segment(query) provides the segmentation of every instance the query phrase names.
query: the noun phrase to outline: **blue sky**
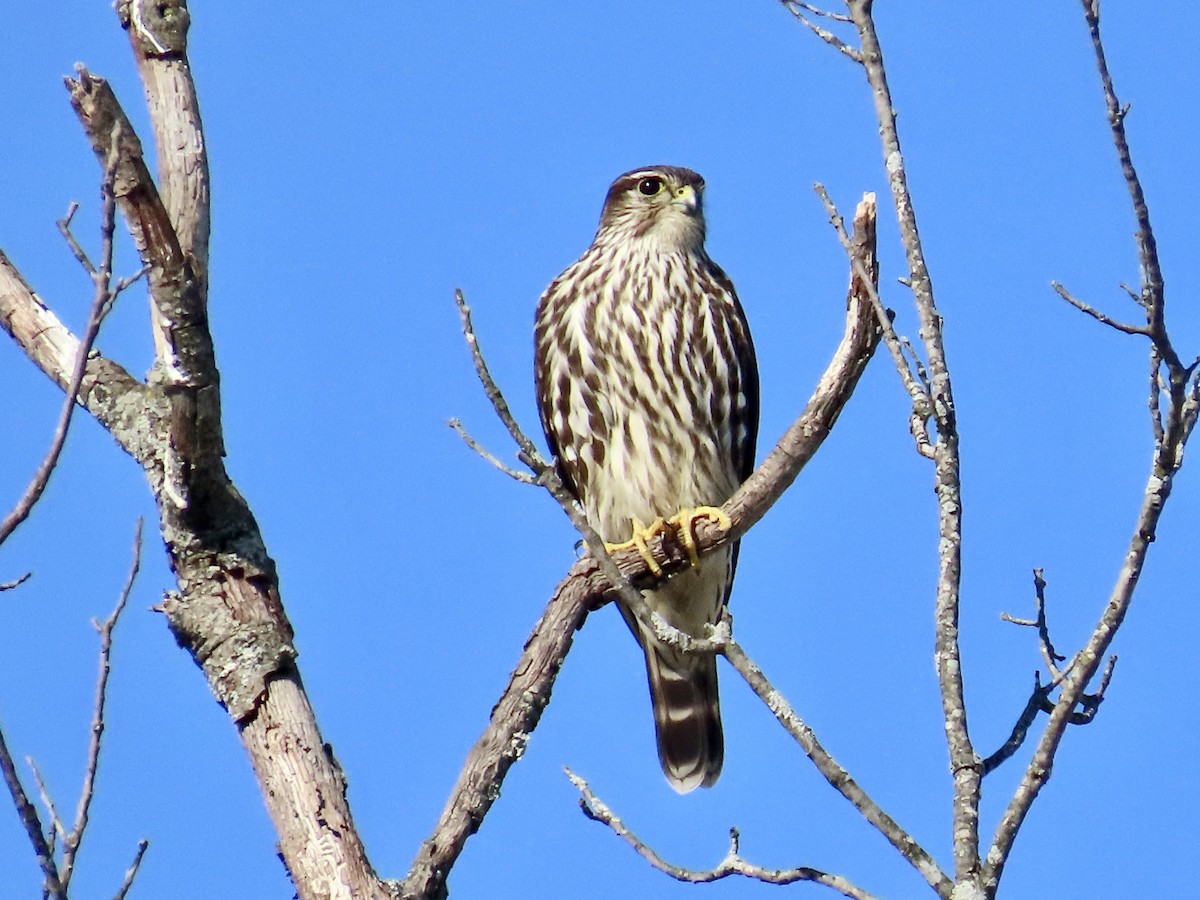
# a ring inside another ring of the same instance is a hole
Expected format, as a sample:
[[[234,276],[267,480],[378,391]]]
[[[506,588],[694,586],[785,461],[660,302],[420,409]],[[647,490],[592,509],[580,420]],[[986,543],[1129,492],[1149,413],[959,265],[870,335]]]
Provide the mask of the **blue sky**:
[[[534,432],[530,332],[538,293],[589,244],[608,181],[630,167],[662,161],[696,168],[708,181],[709,252],[733,277],[755,334],[763,386],[762,455],[801,408],[840,334],[847,266],[810,184],[821,180],[847,213],[864,190],[880,192],[883,286],[901,331],[916,337],[868,94],[859,70],[804,30],[777,3],[440,4],[290,4],[286,11],[193,1],[192,52],[214,173],[211,315],[223,380],[228,467],[265,531],[323,731],[348,774],[356,818],[381,875],[401,877],[433,822],[534,621],[573,556],[571,527],[549,498],[507,480],[469,453],[443,422],[454,415],[501,457],[512,452],[477,385],[458,331],[452,289],[465,289],[486,354],[518,417]],[[1091,631],[1120,564],[1149,464],[1145,347],[1070,310],[1048,288],[1053,278],[1106,311],[1133,318],[1118,283],[1137,283],[1133,227],[1077,2],[1028,4],[879,3],[877,13],[916,205],[945,325],[962,433],[966,539],[962,628],[971,733],[983,753],[1005,738],[1041,664],[1032,635],[998,618],[1032,612],[1031,568],[1044,566],[1057,645],[1073,650]],[[124,576],[135,518],[148,517],[144,571],[118,633],[101,783],[77,881],[80,896],[111,896],[140,837],[152,840],[134,895],[141,898],[290,897],[270,826],[233,728],[151,607],[171,584],[142,476],[99,427],[81,416],[45,501],[0,554],[0,581],[32,569],[33,580],[0,598],[0,721],[16,754],[36,757],[62,810],[73,810],[85,748],[97,653],[89,618],[108,614]],[[882,354],[871,366],[826,447],[745,543],[732,603],[739,639],[864,788],[949,867],[950,786],[931,654],[936,528],[931,467],[912,450],[905,394]],[[710,887],[677,886],[580,813],[560,767],[569,765],[673,863],[715,865],[737,825],[746,857],[762,865],[823,867],[891,899],[929,896],[923,882],[821,779],[728,666],[720,669],[728,761],[717,787],[678,798],[659,775],[639,652],[614,610],[601,611],[580,634],[539,730],[450,879],[454,897],[759,897],[780,890],[735,879]],[[1089,898],[1192,895],[1197,727],[1187,692],[1195,680],[1197,478],[1184,468],[1117,649],[1122,661],[1098,721],[1068,734],[1052,778],[1015,846],[1001,896]],[[133,62],[107,2],[10,8],[0,69],[0,245],[64,320],[81,327],[91,289],[54,229],[71,199],[81,200],[77,235],[94,247],[99,173],[59,81],[80,60],[111,82],[136,123],[146,121]],[[1175,341],[1185,358],[1200,349],[1195,242],[1195,48],[1200,12],[1178,5],[1166,21],[1129,2],[1104,6],[1110,61],[1158,233]],[[0,347],[1,506],[15,498],[47,446],[61,395],[14,347]],[[107,324],[99,346],[138,374],[152,359],[144,291],[130,291]],[[14,814],[0,813],[0,881],[5,896],[35,897],[40,878]],[[1015,761],[987,780],[983,812],[987,837],[1020,774]],[[126,242],[121,269],[137,268]],[[791,893],[834,896],[802,884]]]

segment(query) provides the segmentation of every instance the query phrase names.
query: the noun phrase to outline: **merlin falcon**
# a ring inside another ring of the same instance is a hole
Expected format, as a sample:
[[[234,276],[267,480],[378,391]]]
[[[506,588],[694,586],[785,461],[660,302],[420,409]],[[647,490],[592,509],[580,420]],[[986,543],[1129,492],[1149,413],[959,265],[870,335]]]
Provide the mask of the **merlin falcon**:
[[[758,375],[749,328],[730,279],[705,253],[704,181],[694,170],[671,166],[654,166],[623,173],[609,188],[595,238],[583,256],[549,285],[538,305],[535,329],[535,376],[541,421],[561,474],[591,524],[610,548],[637,546],[645,553],[647,536],[671,528],[692,553],[693,566],[644,593],[649,608],[679,630],[699,638],[718,620],[730,593],[738,554],[736,542],[697,559],[692,544],[695,518],[724,519],[718,508],[752,472],[758,423]],[[681,794],[716,782],[724,757],[715,657],[683,652],[664,643],[621,602],[622,615],[644,651],[661,765],[669,784]]]

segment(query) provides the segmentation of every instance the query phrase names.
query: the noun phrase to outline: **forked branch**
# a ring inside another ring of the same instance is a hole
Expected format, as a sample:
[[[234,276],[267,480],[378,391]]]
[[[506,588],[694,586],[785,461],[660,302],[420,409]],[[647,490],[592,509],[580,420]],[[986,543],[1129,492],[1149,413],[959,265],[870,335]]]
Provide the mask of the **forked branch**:
[[[1035,569],[1033,573],[1035,590],[1036,618],[1024,619],[1004,613],[1000,616],[1003,620],[1017,625],[1036,629],[1040,653],[1047,669],[1049,681],[1042,685],[1040,672],[1035,672],[1033,689],[1010,735],[1000,747],[983,761],[983,775],[989,774],[1013,756],[1024,742],[1039,712],[1052,713],[1055,707],[1053,695],[1075,663],[1074,659],[1063,669],[1058,666],[1067,659],[1055,650],[1050,635],[1046,612],[1045,583],[1042,569]],[[1080,697],[1079,708],[1070,718],[1070,724],[1078,725],[1087,724],[1094,720],[1114,671],[1116,655],[1110,657],[1097,691]]]
[[[114,285],[112,277],[116,207],[114,196],[114,185],[117,167],[117,156],[111,153],[107,158],[101,185],[101,248],[99,265],[93,265],[70,231],[70,222],[76,208],[74,204],[59,225],[60,229],[75,255],[93,282],[93,296],[87,324],[75,351],[75,358],[65,396],[49,449],[16,505],[0,524],[0,546],[4,543],[21,523],[25,521],[44,492],[64,448],[81,388],[88,370],[88,359],[102,324],[119,294],[145,273],[144,268],[134,275],[119,279]]]
[[[908,362],[893,355],[904,384],[914,402],[910,426],[918,451],[934,461],[934,486],[938,501],[939,561],[935,600],[934,659],[938,677],[954,790],[952,827],[956,882],[976,882],[980,865],[978,829],[981,767],[968,731],[959,639],[959,613],[962,555],[962,502],[959,443],[953,389],[944,344],[942,322],[922,246],[902,152],[897,123],[881,47],[872,12],[873,0],[847,0],[848,11],[859,37],[860,55],[879,127],[882,155],[909,270],[906,283],[912,292],[925,361],[916,360],[916,378],[909,371]],[[928,420],[932,420],[936,435],[928,438]]]
[[[94,795],[104,731],[108,679],[110,674],[113,633],[127,602],[140,567],[142,521],[138,520],[135,533],[131,566],[115,607],[103,623],[95,623],[100,636],[99,668],[83,780],[74,821],[69,831],[58,815],[47,788],[35,764],[29,760],[38,789],[51,820],[53,835],[61,838],[61,857],[56,861],[53,842],[46,839],[41,822],[18,777],[13,759],[0,729],[0,769],[43,873],[43,892],[55,900],[65,900],[75,869],[76,858],[89,824],[89,812]],[[121,898],[128,892],[149,842],[141,841],[135,859],[116,895]]]
[[[567,768],[566,775],[582,795],[579,802],[582,812],[590,819],[608,827],[654,868],[679,881],[690,883],[710,883],[735,875],[766,883],[780,885],[806,881],[829,887],[851,900],[877,900],[874,896],[858,887],[844,877],[830,874],[812,867],[798,867],[787,869],[769,869],[749,863],[740,853],[740,834],[736,828],[730,828],[730,847],[724,858],[713,868],[706,870],[689,869],[669,863],[628,828],[619,816],[593,792],[589,784]]]
[[[1154,438],[1153,463],[1120,572],[1095,629],[1062,678],[1060,693],[1026,770],[997,827],[984,867],[984,885],[991,893],[995,891],[1019,829],[1049,775],[1056,754],[1069,724],[1094,716],[1116,659],[1109,658],[1099,689],[1089,696],[1088,689],[1129,609],[1164,508],[1183,459],[1183,449],[1194,428],[1200,406],[1200,388],[1193,365],[1183,366],[1167,333],[1164,285],[1155,239],[1140,180],[1133,163],[1125,129],[1128,108],[1117,99],[1100,34],[1099,0],[1081,0],[1085,22],[1089,31],[1118,159],[1137,223],[1136,245],[1142,287],[1134,297],[1145,312],[1146,328],[1118,328],[1131,334],[1145,334],[1150,340],[1150,407]],[[1074,305],[1100,321],[1113,325],[1112,321],[1076,301]]]
[[[348,807],[345,779],[324,740],[300,678],[274,566],[251,511],[225,470],[218,373],[206,309],[208,220],[207,159],[187,54],[188,13],[185,0],[119,0],[117,12],[130,35],[157,140],[159,187],[149,173],[140,142],[108,83],[83,69],[67,83],[74,108],[102,167],[116,157],[113,194],[148,273],[157,359],[148,384],[140,382],[115,363],[90,354],[79,400],[141,465],[157,504],[162,534],[180,590],[167,594],[161,608],[177,641],[190,652],[230,717],[248,754],[279,837],[279,850],[302,900],[348,893],[365,899],[389,897],[392,891],[373,872]],[[0,325],[55,382],[66,387],[79,343],[0,253]]]

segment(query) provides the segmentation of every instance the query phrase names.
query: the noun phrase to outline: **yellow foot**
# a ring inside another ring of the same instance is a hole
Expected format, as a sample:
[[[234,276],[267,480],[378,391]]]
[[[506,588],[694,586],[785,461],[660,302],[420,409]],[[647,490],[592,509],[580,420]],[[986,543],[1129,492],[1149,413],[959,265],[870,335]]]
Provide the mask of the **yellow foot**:
[[[731,528],[732,522],[720,508],[709,506],[701,506],[680,511],[666,520],[666,524],[674,529],[678,538],[685,548],[693,568],[698,568],[699,564],[695,532],[695,522],[700,519],[708,519],[724,529]]]
[[[661,567],[655,559],[648,546],[648,540],[657,535],[665,533],[668,529],[667,523],[660,517],[656,519],[648,526],[643,525],[638,519],[633,519],[631,539],[618,543],[606,543],[605,548],[610,553],[632,548],[636,548],[655,576],[661,576],[662,571]]]

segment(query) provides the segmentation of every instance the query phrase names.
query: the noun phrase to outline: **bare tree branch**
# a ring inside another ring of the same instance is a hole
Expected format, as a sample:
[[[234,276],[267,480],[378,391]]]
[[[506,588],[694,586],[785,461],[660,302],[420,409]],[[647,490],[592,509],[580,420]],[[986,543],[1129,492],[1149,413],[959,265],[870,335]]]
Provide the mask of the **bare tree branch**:
[[[588,818],[607,826],[627,843],[654,868],[679,881],[691,883],[709,883],[736,875],[771,884],[791,884],[804,880],[829,887],[851,900],[877,900],[874,896],[856,886],[844,877],[830,874],[811,867],[799,867],[788,869],[768,869],[749,863],[740,854],[740,835],[736,828],[730,828],[730,848],[725,857],[713,868],[706,870],[693,870],[668,863],[652,848],[635,835],[624,823],[592,790],[587,782],[567,768],[566,775],[581,793],[580,808]]]
[[[187,54],[187,36],[191,16],[183,0],[149,2],[145,0],[119,0],[114,5],[123,27],[128,31],[131,48],[146,93],[158,162],[159,191],[184,257],[197,280],[195,302],[202,311],[207,300],[210,227],[209,163],[197,92]],[[164,317],[156,322],[155,339],[161,360],[172,339],[166,330],[172,323],[172,312],[155,307],[155,314]]]
[[[1017,618],[1007,613],[1001,613],[1001,619],[1010,623],[1037,629],[1042,656],[1052,677],[1059,678],[1060,674],[1057,664],[1067,658],[1055,651],[1050,637],[1046,613],[1045,588],[1044,571],[1036,567],[1033,572],[1035,591],[1036,619],[1030,620]]]
[[[1141,280],[1139,300],[1146,312],[1151,348],[1150,408],[1155,441],[1153,464],[1124,561],[1099,622],[1063,679],[1060,693],[1027,768],[996,829],[983,871],[984,887],[994,893],[1019,830],[1031,806],[1050,775],[1054,758],[1069,724],[1094,717],[1116,660],[1110,657],[1102,676],[1100,689],[1087,700],[1087,690],[1129,608],[1175,476],[1183,461],[1183,449],[1195,426],[1200,396],[1193,366],[1183,366],[1167,335],[1162,274],[1144,195],[1133,163],[1123,123],[1129,110],[1118,101],[1108,69],[1100,33],[1098,0],[1081,0],[1092,43],[1121,170],[1131,198],[1137,228],[1136,240]],[[1160,371],[1166,370],[1165,398],[1160,397]],[[1082,712],[1075,710],[1082,701]]]
[[[535,482],[547,490],[583,537],[592,555],[606,574],[615,590],[639,618],[649,622],[650,615],[643,597],[629,582],[612,559],[604,542],[586,520],[581,509],[563,482],[555,465],[543,457],[535,444],[521,428],[512,414],[502,392],[492,377],[482,353],[473,327],[471,311],[461,290],[455,290],[455,298],[464,337],[470,351],[477,376],[494,410],[518,447],[519,457],[533,471]]]
[[[50,447],[33,477],[13,509],[0,524],[0,544],[4,543],[21,523],[25,521],[44,492],[65,445],[78,395],[87,373],[89,354],[104,320],[120,292],[142,274],[130,279],[123,279],[114,287],[112,283],[113,243],[115,227],[115,203],[113,193],[117,162],[115,154],[109,154],[101,186],[101,260],[98,267],[94,266],[71,234],[69,225],[75,205],[58,225],[68,239],[74,253],[91,277],[94,287],[92,304],[84,334],[79,342],[69,384]]]
[[[1047,711],[1047,704],[1052,711],[1053,703],[1049,698],[1054,686],[1053,682],[1047,685],[1041,685],[1040,673],[1035,673],[1034,687],[1027,702],[1009,736],[1001,746],[983,761],[983,774],[987,776],[1014,755],[1024,742],[1036,718],[1039,711]]]
[[[845,42],[830,31],[817,24],[814,20],[809,18],[805,13],[843,23],[851,21],[849,17],[841,14],[837,14],[820,9],[798,0],[782,0],[784,7],[796,18],[816,35],[824,41],[855,62],[861,64],[863,60],[860,51]]]
[[[122,884],[114,896],[114,900],[124,900],[128,893],[138,872],[145,853],[149,845],[149,841],[144,839],[139,841],[137,849],[133,860],[127,869]]]
[[[55,867],[55,881],[62,896],[66,896],[75,868],[75,860],[88,825],[90,808],[94,793],[104,729],[104,716],[108,678],[111,666],[112,636],[117,622],[126,605],[140,566],[142,522],[139,518],[135,531],[131,566],[116,606],[104,623],[93,622],[100,634],[101,642],[99,658],[100,662],[83,783],[79,796],[75,820],[69,832],[56,808],[41,772],[32,758],[26,758],[43,803],[51,820],[51,841],[44,844],[50,859],[54,859],[53,837],[58,835],[62,840],[62,857]],[[57,896],[48,877],[45,894]],[[0,749],[0,757],[8,753],[5,747]],[[129,889],[126,885],[121,892],[121,897]],[[144,848],[137,855],[138,865]],[[40,858],[41,850],[35,845]]]
[[[1062,285],[1056,281],[1052,281],[1051,286],[1064,300],[1077,309],[1095,319],[1101,323],[1109,326],[1122,333],[1134,335],[1149,335],[1151,330],[1146,326],[1139,326],[1129,325],[1115,320],[1100,312],[1090,305],[1074,296]]]
[[[502,472],[522,484],[533,485],[537,483],[536,477],[530,473],[517,470],[501,461],[472,437],[466,430],[459,418],[452,418],[447,421],[448,426],[454,430],[469,448],[483,459]]]
[[[80,205],[77,201],[73,201],[69,204],[67,213],[57,223],[58,229],[71,250],[73,255],[88,274],[94,279],[97,271],[89,256],[76,239],[71,229],[71,224]],[[106,174],[102,184],[102,200],[107,200],[111,194],[113,181],[115,174],[112,170],[113,161],[111,157],[106,165]],[[102,233],[107,233],[110,238],[115,228],[115,208],[111,225],[109,218],[102,216]]]
[[[1055,708],[1053,693],[1062,683],[1077,662],[1074,658],[1063,670],[1058,665],[1067,659],[1055,650],[1050,635],[1046,612],[1045,583],[1043,570],[1037,567],[1033,572],[1035,592],[1036,615],[1035,619],[1022,619],[1006,613],[1000,614],[1003,621],[1037,629],[1040,652],[1051,680],[1045,685],[1041,683],[1040,672],[1036,672],[1033,690],[1009,736],[1001,746],[983,761],[983,772],[985,777],[1014,755],[1024,742],[1038,712],[1052,713]],[[1079,700],[1079,711],[1071,713],[1070,724],[1080,725],[1092,722],[1101,703],[1115,667],[1116,657],[1111,656],[1098,689],[1094,694],[1082,694]]]
[[[0,250],[0,327],[10,335],[31,361],[64,390],[70,389],[75,362],[79,357],[80,341],[39,298],[5,254]],[[154,409],[149,389],[118,364],[101,356],[94,349],[85,356],[87,363],[86,374],[76,398],[114,437],[129,453],[140,459],[148,453],[141,440],[147,409]]]
[[[1109,71],[1100,32],[1100,0],[1082,0],[1084,14],[1092,44],[1106,105],[1108,119],[1123,176],[1128,190],[1137,227],[1136,238],[1141,278],[1140,302],[1146,307],[1151,329],[1158,338],[1165,342],[1163,278],[1158,258],[1157,245],[1150,219],[1149,211],[1139,177],[1134,166],[1124,124],[1129,110],[1119,103]],[[1172,349],[1166,358],[1179,362]]]
[[[1163,419],[1161,409],[1161,396],[1164,390],[1160,373],[1164,366],[1156,345],[1152,342],[1149,357],[1149,379],[1148,404],[1151,420],[1152,431],[1156,446],[1162,444],[1165,438]]]
[[[939,565],[935,609],[935,661],[941,694],[954,791],[952,834],[954,838],[955,882],[976,882],[979,870],[979,803],[982,768],[968,732],[961,663],[958,624],[962,555],[962,506],[959,445],[952,385],[943,340],[942,321],[922,247],[902,154],[896,119],[882,53],[872,14],[873,0],[848,0],[847,7],[859,34],[863,67],[871,90],[880,133],[883,159],[909,267],[908,281],[915,302],[928,369],[930,411],[937,430],[932,455],[939,512]]]
[[[148,271],[160,355],[150,386],[139,384],[118,366],[92,358],[81,399],[143,467],[158,505],[161,530],[181,592],[168,594],[161,606],[175,637],[192,655],[237,726],[280,838],[280,850],[302,900],[350,892],[357,898],[386,898],[392,891],[373,873],[348,809],[345,780],[322,737],[295,664],[291,630],[279,596],[277,575],[250,510],[224,470],[219,385],[204,299],[208,205],[206,189],[207,173],[197,109],[178,110],[179,103],[194,102],[194,93],[174,93],[171,80],[157,77],[165,69],[190,80],[186,65],[186,4],[181,0],[152,4],[137,0],[121,0],[118,11],[134,32],[133,51],[158,61],[139,60],[154,127],[160,138],[159,169],[164,184],[192,185],[161,198],[142,158],[141,146],[108,85],[85,71],[68,83],[72,101],[102,166],[113,151],[118,158],[114,195]],[[62,384],[75,339],[44,306],[7,259],[0,255],[0,323],[43,369]]]
[[[29,768],[43,806],[50,819],[50,823],[47,830],[51,852],[54,853],[54,842],[56,838],[65,838],[67,834],[66,828],[57,810],[43,776],[33,756],[25,756],[25,762]]]
[[[57,866],[52,851],[47,843],[36,809],[30,801],[20,781],[2,729],[0,729],[0,771],[31,844],[43,874],[46,894],[56,900],[67,900],[66,892],[60,880]]]
[[[0,592],[2,592],[15,589],[32,577],[32,572],[26,572],[16,579],[8,581],[9,582],[0,583]]]
[[[801,719],[785,698],[770,683],[757,665],[749,658],[738,644],[731,640],[724,650],[724,655],[755,692],[768,706],[781,724],[795,740],[831,786],[845,797],[913,866],[941,898],[950,898],[954,884],[932,857],[918,842],[875,802],[822,746],[811,729]]]
[[[853,20],[847,15],[833,12],[822,9],[801,0],[782,0],[786,6],[797,8],[818,17],[841,23],[849,23]]]
[[[105,710],[108,680],[111,668],[112,637],[117,622],[127,603],[141,565],[142,533],[143,523],[140,518],[136,524],[131,565],[115,607],[103,623],[93,622],[100,636],[99,672],[96,687],[85,772],[77,806],[75,820],[71,831],[63,836],[61,877],[64,887],[69,886],[74,869],[75,859],[88,824],[105,725]]]
[[[813,186],[824,205],[841,243],[850,256],[856,272],[863,281],[864,290],[874,309],[882,331],[884,342],[889,351],[902,382],[911,399],[910,431],[916,443],[917,450],[923,457],[934,458],[934,450],[930,440],[927,423],[932,413],[927,376],[919,358],[906,338],[898,336],[893,325],[892,314],[884,305],[877,290],[878,274],[870,278],[860,262],[855,260],[851,238],[846,231],[842,217],[822,184],[818,183]],[[906,347],[914,362],[911,368],[905,354]]]

